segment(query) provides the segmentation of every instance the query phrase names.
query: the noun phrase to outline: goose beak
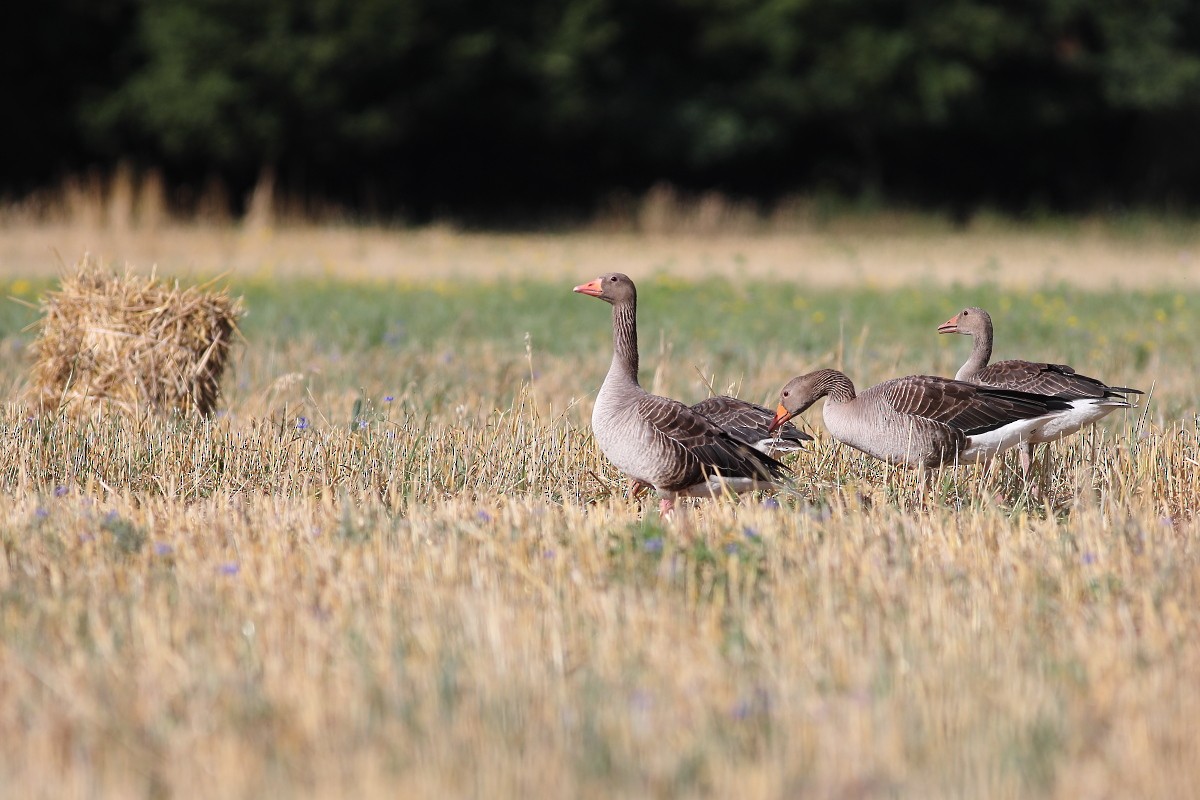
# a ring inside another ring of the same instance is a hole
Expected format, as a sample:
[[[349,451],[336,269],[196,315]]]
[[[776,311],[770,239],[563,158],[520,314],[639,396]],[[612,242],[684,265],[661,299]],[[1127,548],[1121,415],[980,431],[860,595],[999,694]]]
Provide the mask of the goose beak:
[[[955,315],[939,326],[937,330],[939,334],[958,333],[958,315]]]
[[[583,284],[574,287],[573,292],[595,297],[600,297],[603,291],[600,279],[597,278],[587,283]]]
[[[773,433],[794,416],[794,414],[790,412],[781,404],[777,408],[776,413],[768,429],[768,433]]]

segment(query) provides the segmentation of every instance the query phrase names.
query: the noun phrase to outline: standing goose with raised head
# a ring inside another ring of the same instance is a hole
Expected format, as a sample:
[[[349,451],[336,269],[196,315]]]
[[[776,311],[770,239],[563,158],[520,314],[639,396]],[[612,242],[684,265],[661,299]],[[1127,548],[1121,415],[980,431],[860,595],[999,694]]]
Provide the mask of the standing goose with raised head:
[[[989,364],[992,353],[993,325],[989,314],[979,307],[967,307],[938,327],[939,334],[957,333],[971,336],[973,340],[972,353],[954,377],[958,380],[980,385],[1056,396],[1069,402],[1069,407],[1032,430],[1020,449],[1020,460],[1023,472],[1028,473],[1031,467],[1033,448],[1036,444],[1053,441],[1074,433],[1102,418],[1116,409],[1133,407],[1126,395],[1143,394],[1139,389],[1109,386],[1097,379],[1079,374],[1068,365],[1020,360],[1007,360]]]
[[[613,359],[596,399],[592,417],[592,430],[602,453],[633,481],[655,487],[663,514],[670,512],[679,496],[705,497],[770,487],[776,480],[789,474],[786,466],[727,431],[702,414],[677,401],[648,393],[638,383],[638,358],[636,324],[636,289],[631,279],[620,273],[607,273],[573,290],[606,301],[613,307]]]
[[[931,376],[909,376],[886,381],[859,393],[844,372],[824,368],[792,379],[783,389],[773,426],[780,425],[806,410],[819,399],[827,397],[823,410],[824,424],[834,439],[891,464],[927,468],[985,460],[1019,443],[1049,415],[1066,408],[1065,400],[1033,394],[992,388]]]

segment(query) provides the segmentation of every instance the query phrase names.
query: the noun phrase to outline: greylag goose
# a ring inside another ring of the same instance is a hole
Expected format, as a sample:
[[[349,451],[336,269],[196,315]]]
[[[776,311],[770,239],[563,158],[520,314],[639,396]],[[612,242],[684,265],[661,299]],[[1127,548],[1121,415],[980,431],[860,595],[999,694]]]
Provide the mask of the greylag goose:
[[[791,379],[783,389],[772,427],[777,427],[826,396],[823,415],[826,428],[834,439],[894,465],[933,468],[942,465],[982,461],[1020,442],[1049,415],[1068,407],[1066,400],[1021,392],[997,389],[931,376],[910,376],[889,380],[858,393],[849,378],[839,370],[823,369]]]
[[[592,414],[592,431],[603,454],[636,483],[653,486],[659,496],[662,513],[669,514],[679,496],[709,497],[731,491],[739,493],[769,486],[790,472],[783,464],[727,431],[702,414],[677,401],[649,393],[638,384],[638,358],[636,324],[636,289],[630,277],[620,273],[607,273],[587,283],[574,287],[575,292],[602,299],[612,305],[613,333],[613,359],[599,391]]]
[[[1028,473],[1032,463],[1033,448],[1036,444],[1053,441],[1074,433],[1097,421],[1118,408],[1128,408],[1133,406],[1126,396],[1143,393],[1137,389],[1109,386],[1097,379],[1079,374],[1068,365],[1015,360],[1007,360],[988,365],[992,354],[993,330],[991,316],[979,307],[967,307],[938,327],[939,334],[958,333],[973,337],[972,353],[955,375],[957,380],[985,386],[1051,395],[1068,400],[1071,406],[1032,431],[1020,447],[1020,459],[1023,472]]]

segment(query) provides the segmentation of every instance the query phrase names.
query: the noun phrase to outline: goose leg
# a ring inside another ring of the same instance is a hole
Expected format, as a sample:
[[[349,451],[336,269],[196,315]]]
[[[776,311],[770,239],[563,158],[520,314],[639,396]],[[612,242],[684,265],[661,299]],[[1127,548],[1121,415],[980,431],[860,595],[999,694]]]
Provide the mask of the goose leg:
[[[1045,447],[1042,465],[1042,469],[1039,475],[1037,493],[1035,497],[1040,500],[1043,494],[1043,490],[1049,491],[1052,448],[1051,444],[1047,443]]]
[[[650,488],[649,485],[635,479],[630,479],[627,495],[627,499],[636,499],[646,492]]]
[[[1024,441],[1019,446],[1019,458],[1023,475],[1027,479],[1028,479],[1032,464],[1032,454],[1033,446],[1030,442]]]
[[[661,518],[664,524],[670,524],[678,533],[683,543],[690,545],[693,540],[694,535],[691,518],[686,504],[682,506],[678,505],[678,494],[672,493],[666,497],[660,496],[660,510]]]
[[[922,475],[921,482],[922,489],[917,499],[918,509],[927,510],[935,506],[940,499],[938,483],[941,477],[941,469],[922,465],[920,469]]]
[[[1029,486],[1030,496],[1035,500],[1040,500],[1041,496],[1041,476],[1035,482],[1030,483],[1032,467],[1034,445],[1029,442],[1022,442],[1019,446],[1019,456],[1023,477]]]

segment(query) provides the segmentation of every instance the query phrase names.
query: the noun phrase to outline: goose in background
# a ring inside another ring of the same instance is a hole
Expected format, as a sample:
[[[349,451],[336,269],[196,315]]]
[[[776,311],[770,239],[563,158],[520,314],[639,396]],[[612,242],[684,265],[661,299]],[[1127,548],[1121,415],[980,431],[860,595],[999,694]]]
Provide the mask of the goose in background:
[[[988,312],[978,307],[967,307],[938,327],[939,334],[957,333],[972,336],[973,342],[971,354],[955,376],[957,380],[979,385],[1055,396],[1068,401],[1069,407],[1034,428],[1020,446],[1020,461],[1023,473],[1027,475],[1031,468],[1034,445],[1068,436],[1101,419],[1116,409],[1134,407],[1127,396],[1143,393],[1137,389],[1110,386],[1097,379],[1078,373],[1068,365],[1020,360],[1007,360],[990,364],[993,342],[993,322]]]

